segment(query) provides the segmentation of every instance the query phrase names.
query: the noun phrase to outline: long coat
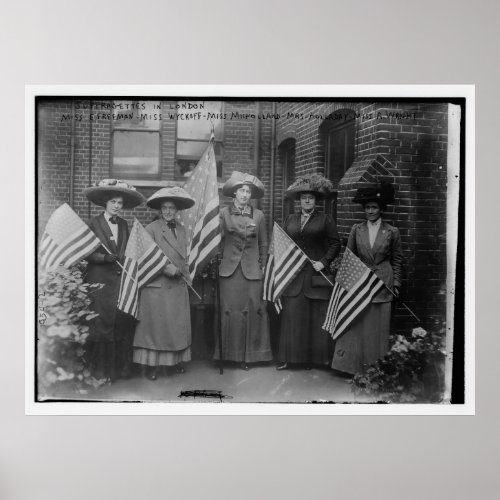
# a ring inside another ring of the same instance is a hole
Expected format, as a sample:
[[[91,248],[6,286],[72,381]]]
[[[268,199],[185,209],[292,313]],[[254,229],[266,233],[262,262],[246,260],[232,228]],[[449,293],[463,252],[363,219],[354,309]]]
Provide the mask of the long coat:
[[[355,254],[391,289],[395,286],[400,287],[402,280],[402,268],[404,260],[399,230],[386,222],[382,221],[372,249],[370,245],[367,221],[353,225],[348,241],[347,247]],[[389,302],[393,300],[393,295],[384,287],[372,300],[373,303]]]
[[[117,218],[118,232],[118,241],[115,241],[103,213],[91,219],[88,224],[103,245],[86,258],[88,264],[86,278],[87,283],[99,283],[104,284],[104,288],[92,293],[92,303],[91,308],[100,315],[89,322],[89,341],[114,341],[114,331],[116,315],[116,307],[118,299],[122,270],[116,262],[112,263],[105,262],[104,257],[109,253],[104,249],[104,245],[111,252],[118,256],[118,261],[123,264],[125,250],[129,235],[129,230],[126,221],[119,217]]]
[[[340,251],[340,241],[335,223],[330,216],[314,210],[309,219],[301,231],[301,213],[289,215],[284,224],[284,230],[304,252],[311,260],[321,261],[326,269]],[[329,300],[332,288],[327,286],[313,287],[313,276],[321,277],[321,273],[315,272],[309,260],[295,278],[284,291],[283,296],[296,296],[303,292],[306,297],[312,299]],[[328,274],[327,268],[323,273]]]
[[[389,348],[389,339],[391,324],[391,302],[394,296],[384,287],[372,300],[370,304],[358,315],[344,333],[337,339],[332,363],[332,368],[352,374],[365,371],[369,365],[384,357]],[[395,286],[401,286],[403,257],[400,234],[398,229],[382,221],[372,249],[370,245],[367,221],[354,225],[349,236],[347,247],[354,253],[391,289]]]
[[[169,261],[165,268],[163,273],[146,285],[141,292],[139,304],[139,322],[136,328],[134,343],[134,347],[138,347],[161,351],[179,351],[185,349],[191,345],[191,329],[189,297],[186,282],[183,277],[190,282],[187,262],[186,247],[186,235],[183,227],[178,224],[176,228],[176,237],[163,219],[158,219],[145,228],[167,257]],[[179,270],[183,276],[174,276],[175,268]]]

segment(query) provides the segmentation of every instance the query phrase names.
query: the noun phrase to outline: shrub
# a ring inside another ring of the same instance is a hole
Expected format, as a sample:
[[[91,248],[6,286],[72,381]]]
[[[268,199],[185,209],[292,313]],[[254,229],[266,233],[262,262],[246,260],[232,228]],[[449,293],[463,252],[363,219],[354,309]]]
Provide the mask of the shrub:
[[[366,372],[356,374],[352,381],[354,393],[378,397],[378,399],[393,403],[418,403],[439,402],[443,395],[444,361],[443,336],[428,332],[421,328],[416,328],[408,335],[398,335],[391,337],[392,346],[386,356],[368,367]]]
[[[38,327],[37,332],[38,360],[38,389],[39,397],[47,397],[54,396],[57,389],[66,386],[83,393],[90,387],[98,387],[103,382],[94,379],[86,368],[83,356],[85,343],[88,336],[88,326],[84,323],[98,315],[89,309],[90,301],[89,294],[102,287],[102,284],[88,284],[83,282],[82,264],[68,269],[60,267],[52,271],[40,271],[38,285]]]

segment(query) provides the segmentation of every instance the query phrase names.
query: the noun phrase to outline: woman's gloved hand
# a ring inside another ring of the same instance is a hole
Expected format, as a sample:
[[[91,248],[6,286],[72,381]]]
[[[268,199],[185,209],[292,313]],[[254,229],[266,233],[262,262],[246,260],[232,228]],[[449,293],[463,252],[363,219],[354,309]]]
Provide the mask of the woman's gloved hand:
[[[114,254],[106,254],[104,257],[104,262],[107,263],[112,263],[117,261],[118,260],[118,256]]]
[[[181,274],[178,268],[174,265],[170,263],[166,265],[163,272],[168,277],[173,277],[180,276]]]
[[[322,271],[325,267],[322,262],[318,261],[313,261],[312,263],[314,270],[318,272]]]

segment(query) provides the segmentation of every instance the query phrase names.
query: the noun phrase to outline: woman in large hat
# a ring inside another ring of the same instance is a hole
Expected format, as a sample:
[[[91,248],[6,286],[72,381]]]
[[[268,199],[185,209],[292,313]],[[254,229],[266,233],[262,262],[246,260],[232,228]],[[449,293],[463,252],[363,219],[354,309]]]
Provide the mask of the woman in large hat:
[[[145,376],[151,380],[156,380],[158,367],[175,367],[178,373],[185,372],[182,364],[191,360],[191,326],[189,297],[187,283],[191,283],[187,262],[186,237],[184,227],[176,221],[177,211],[192,207],[196,201],[181,187],[167,187],[159,190],[148,199],[147,204],[152,209],[159,210],[159,217],[145,228],[169,260],[162,273],[143,288],[140,295],[138,319],[135,335],[133,361],[145,367]]]
[[[222,324],[222,351],[224,360],[241,363],[242,369],[248,369],[248,363],[270,361],[272,357],[270,343],[269,324],[266,306],[262,299],[262,286],[263,272],[267,256],[268,243],[264,215],[259,209],[252,207],[249,200],[261,198],[264,194],[264,185],[255,176],[235,171],[224,185],[222,191],[223,195],[234,198],[233,204],[220,210],[223,255],[219,270]],[[214,358],[219,359],[219,345],[217,340]]]
[[[399,230],[381,219],[388,204],[394,203],[394,189],[388,182],[374,185],[366,185],[359,188],[353,201],[362,205],[366,216],[366,221],[353,226],[346,246],[385,283],[386,287],[381,289],[373,298],[371,302],[354,320],[348,329],[336,340],[332,368],[351,374],[365,371],[368,365],[383,357],[388,351],[393,294],[389,290],[398,296],[402,281],[403,255]]]
[[[284,223],[284,230],[309,258],[304,266],[282,294],[282,304],[280,337],[278,359],[281,363],[276,369],[283,370],[295,365],[309,368],[313,365],[328,367],[331,362],[333,351],[333,340],[322,328],[332,290],[330,283],[322,276],[321,272],[333,281],[329,268],[330,264],[340,251],[340,241],[335,223],[330,216],[316,210],[316,204],[330,195],[332,187],[331,182],[318,174],[309,174],[299,178],[286,190],[286,196],[290,199],[300,201],[300,211],[287,217]]]
[[[129,378],[131,374],[132,354],[132,347],[134,324],[127,315],[116,308],[119,292],[124,254],[129,235],[128,223],[118,215],[125,209],[131,209],[145,201],[144,197],[132,186],[125,182],[114,179],[105,179],[84,190],[87,198],[95,204],[104,208],[103,212],[89,221],[89,226],[103,244],[94,253],[87,257],[88,265],[86,276],[87,283],[102,283],[104,287],[92,294],[93,301],[91,307],[99,315],[89,323],[89,336],[87,340],[85,357],[90,371],[96,378],[112,380],[119,378]]]

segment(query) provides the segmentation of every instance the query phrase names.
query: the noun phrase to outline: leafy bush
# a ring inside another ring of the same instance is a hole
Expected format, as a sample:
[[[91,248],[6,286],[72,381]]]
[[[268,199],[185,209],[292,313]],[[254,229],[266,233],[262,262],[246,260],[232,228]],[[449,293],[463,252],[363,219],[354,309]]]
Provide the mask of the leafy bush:
[[[391,338],[392,346],[386,356],[368,367],[365,373],[359,373],[355,375],[352,381],[354,393],[375,396],[380,400],[394,403],[414,403],[439,402],[443,396],[444,362],[443,336],[428,332],[421,328],[416,328],[408,335],[398,335]]]
[[[88,284],[83,282],[82,264],[68,269],[61,267],[49,272],[43,271],[39,274],[38,289],[38,335],[37,339],[38,351],[38,388],[40,397],[54,396],[57,387],[65,384],[80,392],[86,392],[86,388],[99,386],[102,382],[94,379],[86,368],[83,356],[85,342],[88,336],[88,326],[84,323],[98,315],[89,309],[91,301],[88,295],[104,285],[98,284]]]

